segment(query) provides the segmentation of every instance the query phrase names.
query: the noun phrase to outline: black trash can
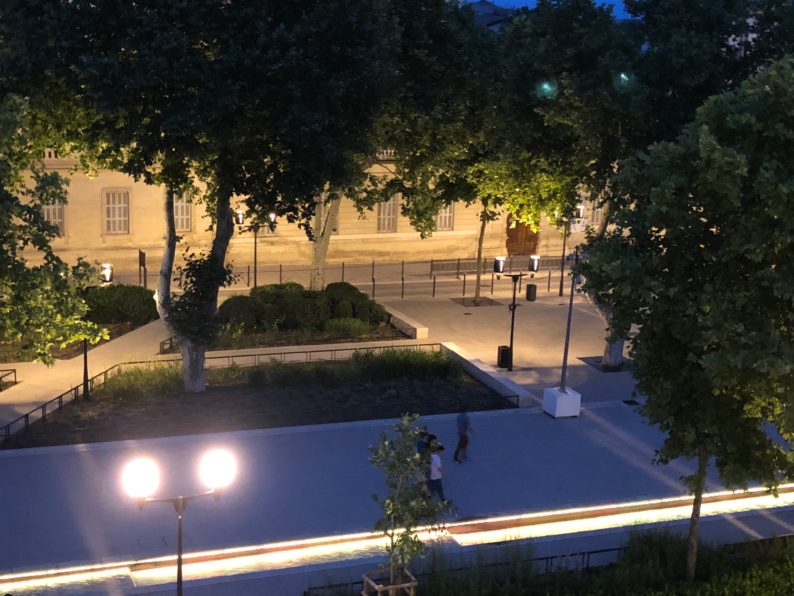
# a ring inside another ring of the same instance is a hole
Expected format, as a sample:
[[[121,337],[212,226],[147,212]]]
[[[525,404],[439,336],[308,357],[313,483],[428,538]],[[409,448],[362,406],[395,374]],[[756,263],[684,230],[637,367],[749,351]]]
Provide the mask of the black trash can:
[[[510,368],[512,365],[512,353],[510,347],[505,345],[503,345],[498,347],[497,367],[502,368]]]
[[[530,302],[536,301],[537,293],[537,287],[535,283],[530,283],[526,285],[526,300]]]

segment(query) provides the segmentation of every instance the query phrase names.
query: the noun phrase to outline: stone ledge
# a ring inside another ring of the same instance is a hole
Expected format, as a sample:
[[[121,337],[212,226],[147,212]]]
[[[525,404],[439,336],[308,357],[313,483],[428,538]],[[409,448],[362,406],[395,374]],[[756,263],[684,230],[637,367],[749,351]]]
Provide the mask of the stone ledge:
[[[385,310],[391,315],[391,321],[392,325],[413,339],[427,339],[429,335],[429,329],[416,320],[389,306],[384,305]]]
[[[492,366],[484,363],[478,359],[470,359],[466,351],[453,342],[443,342],[440,349],[451,358],[461,363],[466,372],[501,396],[506,398],[519,407],[537,406],[540,402],[530,391],[508,378]]]

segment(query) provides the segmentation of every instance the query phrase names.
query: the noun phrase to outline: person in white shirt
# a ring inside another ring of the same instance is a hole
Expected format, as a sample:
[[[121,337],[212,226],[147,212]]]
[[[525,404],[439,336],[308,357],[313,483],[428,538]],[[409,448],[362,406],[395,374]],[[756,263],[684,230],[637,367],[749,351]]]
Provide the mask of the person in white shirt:
[[[432,498],[433,494],[437,494],[439,498],[442,502],[446,502],[443,489],[442,478],[442,463],[440,455],[444,450],[443,445],[438,445],[433,451],[430,460],[430,471],[427,485],[430,493],[430,498]]]

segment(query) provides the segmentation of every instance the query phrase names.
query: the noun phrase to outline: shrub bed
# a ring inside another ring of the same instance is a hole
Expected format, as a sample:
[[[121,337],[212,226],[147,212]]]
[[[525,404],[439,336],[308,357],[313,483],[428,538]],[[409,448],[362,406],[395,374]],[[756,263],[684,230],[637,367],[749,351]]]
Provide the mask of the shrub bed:
[[[105,287],[91,288],[86,295],[86,301],[89,309],[86,317],[91,321],[99,324],[130,323],[135,327],[143,325],[159,317],[158,316],[153,296],[154,292],[139,286],[125,285],[110,285]]]
[[[330,284],[322,291],[305,290],[299,283],[290,282],[282,284],[271,284],[251,289],[249,296],[237,296],[230,298],[220,305],[218,315],[221,328],[215,347],[223,349],[252,347],[258,345],[278,345],[307,343],[314,340],[324,341],[328,340],[391,337],[397,336],[397,332],[385,333],[389,317],[384,308],[349,283],[339,282]]]

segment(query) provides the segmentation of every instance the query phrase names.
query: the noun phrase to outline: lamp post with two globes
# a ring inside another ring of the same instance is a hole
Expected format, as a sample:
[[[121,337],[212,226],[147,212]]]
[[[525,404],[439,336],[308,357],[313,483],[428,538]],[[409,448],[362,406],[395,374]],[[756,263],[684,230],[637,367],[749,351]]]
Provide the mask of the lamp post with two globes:
[[[516,298],[518,281],[526,274],[524,272],[509,274],[513,284],[513,289],[512,300],[509,306],[511,314],[511,318],[510,337],[508,351],[506,357],[497,359],[501,361],[498,365],[505,368],[509,371],[513,371],[513,349],[514,341],[515,311],[517,307]],[[506,257],[495,257],[493,269],[499,278],[504,271]],[[530,275],[534,278],[534,273],[538,271],[540,257],[536,255],[530,256]],[[528,284],[527,291],[527,299],[533,302],[536,294],[531,290]]]
[[[235,478],[237,469],[236,459],[229,451],[221,449],[213,449],[203,455],[199,464],[199,477],[208,490],[187,496],[165,497],[157,498],[152,496],[156,492],[160,482],[160,474],[158,464],[152,459],[144,457],[132,460],[123,468],[121,480],[123,488],[128,495],[138,500],[141,508],[147,503],[166,503],[172,505],[177,515],[177,595],[183,596],[183,574],[182,570],[183,546],[183,518],[185,509],[190,501],[209,496],[213,496],[216,500],[220,499],[223,489],[230,485]]]

